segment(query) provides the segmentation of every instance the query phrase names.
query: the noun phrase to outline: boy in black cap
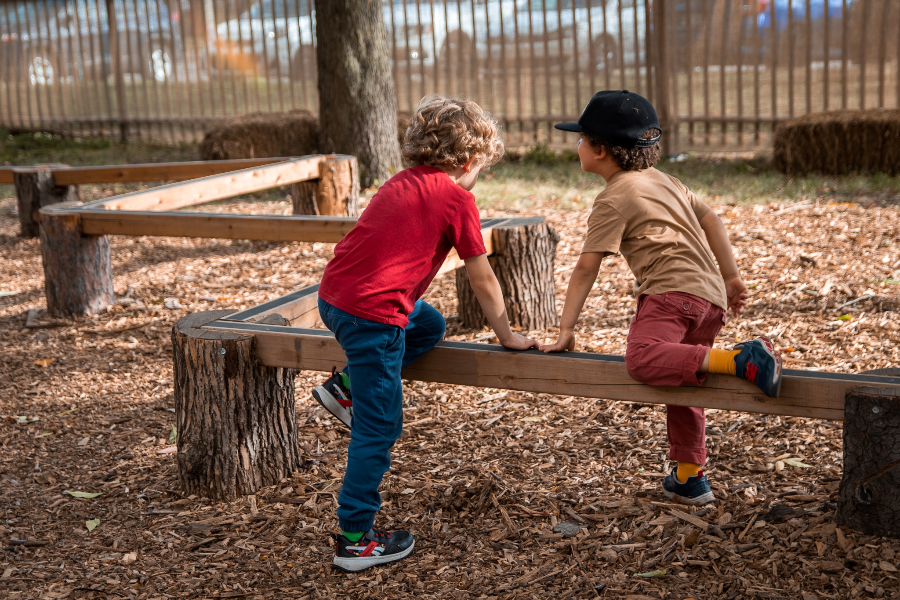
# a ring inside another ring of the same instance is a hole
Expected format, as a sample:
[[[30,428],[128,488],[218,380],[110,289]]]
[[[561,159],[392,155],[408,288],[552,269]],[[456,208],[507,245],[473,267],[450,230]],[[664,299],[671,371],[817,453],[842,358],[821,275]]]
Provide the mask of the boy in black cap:
[[[637,308],[629,331],[625,361],[630,377],[650,385],[701,385],[709,372],[731,374],[757,384],[767,396],[778,397],[782,371],[781,359],[765,336],[736,345],[732,351],[712,349],[714,340],[726,320],[726,308],[739,315],[749,294],[742,280],[725,229],[718,216],[676,179],[653,168],[660,156],[661,129],[653,106],[643,96],[625,91],[601,91],[591,99],[577,123],[560,123],[557,129],[582,133],[577,145],[583,171],[600,174],[607,184],[594,203],[583,248],[569,284],[557,342],[540,348],[546,352],[574,350],[577,318],[598,274],[603,257],[621,252],[636,278]],[[663,483],[665,496],[700,504],[715,500],[701,467],[706,460],[704,411],[700,408],[667,406],[667,429],[671,459],[678,463]]]

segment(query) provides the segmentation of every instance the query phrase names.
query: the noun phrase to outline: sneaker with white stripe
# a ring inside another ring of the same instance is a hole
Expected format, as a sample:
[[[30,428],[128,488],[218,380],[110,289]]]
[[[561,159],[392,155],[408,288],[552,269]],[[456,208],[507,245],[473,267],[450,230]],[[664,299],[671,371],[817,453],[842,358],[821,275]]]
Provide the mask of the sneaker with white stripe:
[[[358,572],[374,566],[398,561],[408,556],[414,548],[414,537],[407,531],[397,531],[391,532],[371,529],[356,542],[352,542],[342,534],[332,533],[332,537],[335,542],[335,555],[332,561],[335,567],[346,572]]]

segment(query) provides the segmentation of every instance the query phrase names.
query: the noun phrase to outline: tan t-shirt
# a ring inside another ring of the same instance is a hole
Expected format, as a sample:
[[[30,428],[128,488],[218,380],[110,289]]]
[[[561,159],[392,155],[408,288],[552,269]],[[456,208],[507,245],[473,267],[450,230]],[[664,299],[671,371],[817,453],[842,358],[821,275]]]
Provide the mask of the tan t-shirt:
[[[636,277],[635,296],[676,291],[693,294],[726,310],[727,304],[724,282],[699,221],[711,210],[676,178],[651,168],[643,171],[621,171],[612,177],[605,189],[596,197],[588,222],[588,230],[582,252],[621,253]]]

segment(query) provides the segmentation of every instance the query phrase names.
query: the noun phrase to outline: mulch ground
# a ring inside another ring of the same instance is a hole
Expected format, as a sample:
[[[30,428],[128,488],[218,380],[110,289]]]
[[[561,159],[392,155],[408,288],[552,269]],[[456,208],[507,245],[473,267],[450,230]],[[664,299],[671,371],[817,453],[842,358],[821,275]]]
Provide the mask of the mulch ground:
[[[0,597],[9,598],[512,598],[833,599],[899,596],[900,541],[861,535],[833,523],[842,461],[840,423],[709,410],[707,471],[719,501],[703,509],[669,503],[659,491],[668,458],[663,407],[560,396],[418,383],[406,384],[406,432],[394,450],[394,464],[383,485],[382,528],[408,528],[417,535],[416,552],[404,562],[351,576],[332,570],[330,539],[348,438],[305,393],[323,374],[304,372],[297,378],[299,430],[304,470],[250,498],[223,504],[181,494],[176,471],[170,331],[175,320],[193,311],[248,307],[317,281],[331,253],[331,245],[114,237],[112,251],[119,304],[97,317],[58,322],[45,315],[38,241],[18,239],[12,200],[0,200],[0,292],[16,292],[0,299],[0,411],[2,422]],[[745,315],[730,320],[719,338],[720,348],[762,333],[773,336],[789,367],[854,372],[900,365],[900,209],[846,205],[778,205],[717,207],[732,236],[752,297]],[[622,354],[633,305],[631,276],[621,258],[605,265],[585,312],[578,345],[588,351]],[[559,212],[547,205],[538,209],[562,235],[557,264],[559,306],[583,236],[587,211]],[[448,319],[450,339],[488,339],[487,332],[459,328],[452,275],[434,282],[426,296]],[[216,206],[214,209],[283,213],[286,202]],[[76,498],[66,492],[101,494],[92,498]]]

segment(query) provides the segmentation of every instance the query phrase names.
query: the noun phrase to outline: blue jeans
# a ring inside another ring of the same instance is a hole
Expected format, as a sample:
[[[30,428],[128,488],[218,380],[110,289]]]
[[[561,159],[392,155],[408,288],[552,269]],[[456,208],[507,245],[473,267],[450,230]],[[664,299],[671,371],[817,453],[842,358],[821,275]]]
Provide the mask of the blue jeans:
[[[426,302],[417,301],[406,328],[379,323],[354,316],[320,299],[318,303],[321,320],[334,334],[346,355],[348,363],[344,370],[350,378],[353,404],[351,436],[346,469],[337,512],[341,529],[350,532],[365,532],[373,527],[375,516],[382,504],[378,489],[384,474],[390,467],[390,449],[402,433],[402,400],[401,369],[414,361],[438,343],[444,335],[446,324],[441,314]]]

